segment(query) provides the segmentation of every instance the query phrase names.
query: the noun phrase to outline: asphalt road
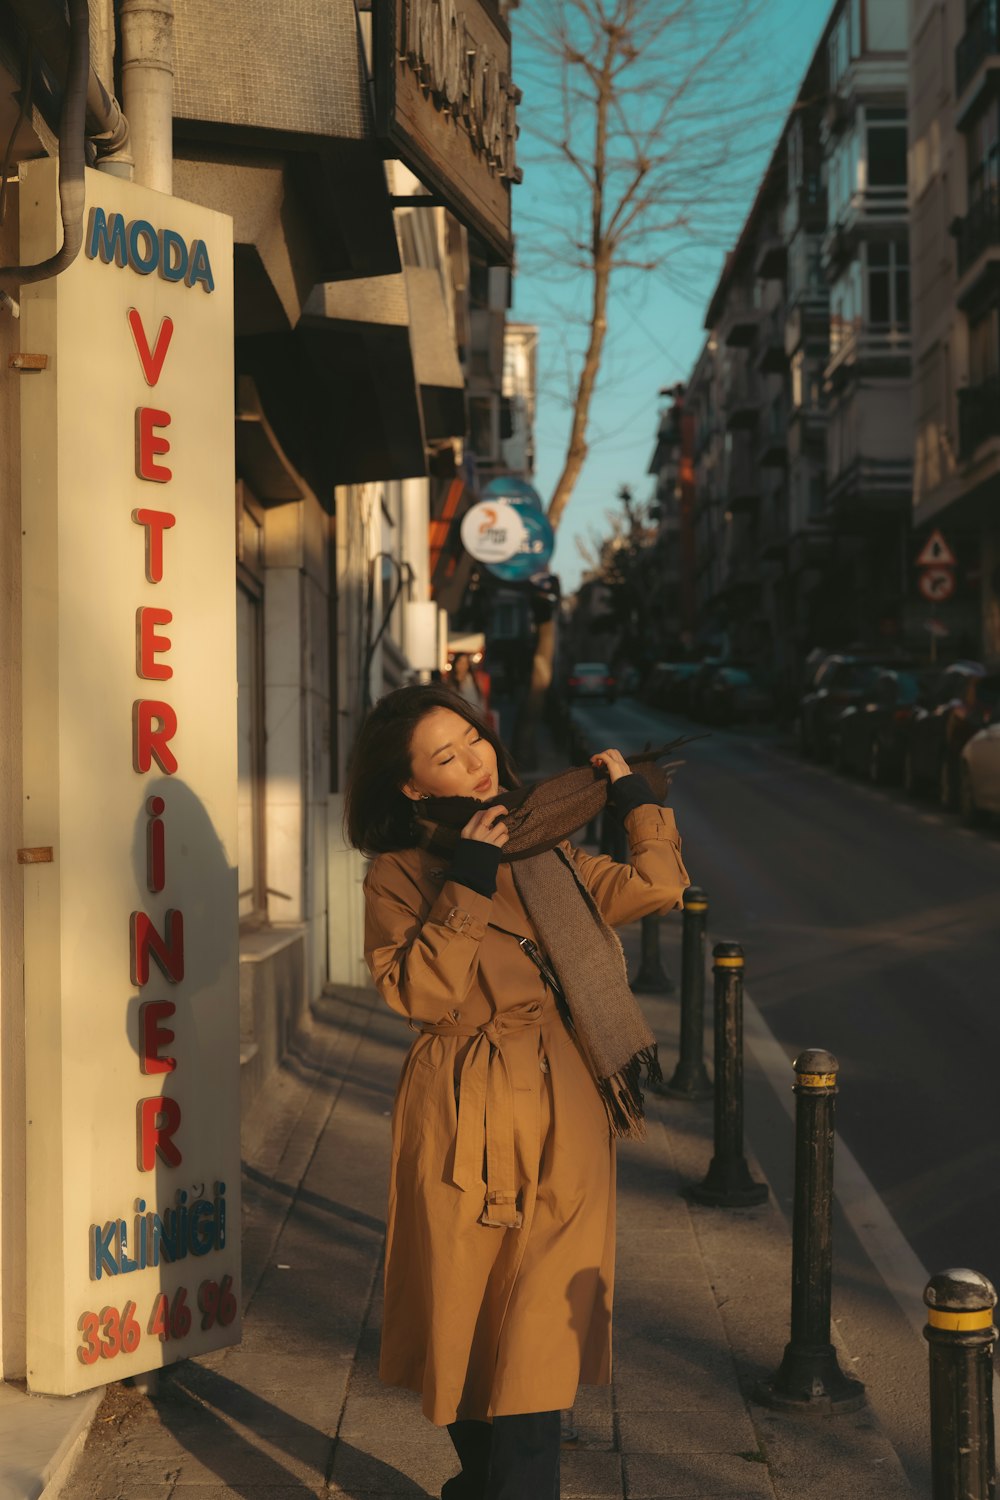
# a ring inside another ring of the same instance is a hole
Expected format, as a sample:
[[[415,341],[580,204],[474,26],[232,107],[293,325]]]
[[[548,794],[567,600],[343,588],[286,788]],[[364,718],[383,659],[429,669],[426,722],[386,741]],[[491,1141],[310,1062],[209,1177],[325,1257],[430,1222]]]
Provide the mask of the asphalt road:
[[[972,1266],[1000,1283],[1000,828],[973,833],[929,804],[911,802],[899,791],[876,789],[805,762],[779,740],[743,731],[716,733],[688,749],[672,795],[691,879],[709,892],[711,935],[739,940],[746,950],[748,991],[790,1059],[805,1046],[826,1046],[841,1062],[838,1128],[919,1258],[931,1272],[955,1265]],[[574,714],[595,749],[614,744],[629,752],[700,727],[626,699],[612,705],[584,702]],[[774,1170],[787,1178],[777,1190],[788,1201],[788,1155]],[[748,1100],[747,1131],[758,1154],[757,1131]]]

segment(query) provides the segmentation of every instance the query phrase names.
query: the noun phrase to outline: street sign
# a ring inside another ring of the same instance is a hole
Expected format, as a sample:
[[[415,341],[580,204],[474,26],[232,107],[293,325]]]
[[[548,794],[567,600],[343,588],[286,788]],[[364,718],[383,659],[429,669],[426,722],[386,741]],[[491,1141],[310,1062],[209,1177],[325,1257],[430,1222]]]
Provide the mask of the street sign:
[[[920,553],[916,561],[917,567],[932,568],[956,567],[956,558],[944,538],[940,530],[935,529],[931,534]],[[939,595],[928,595],[928,597],[943,597]]]
[[[460,532],[462,542],[467,552],[476,560],[489,566],[506,562],[520,551],[526,539],[526,531],[523,519],[517,508],[504,500],[481,502],[471,507],[462,520]]]
[[[921,573],[918,586],[923,597],[932,602],[944,602],[951,597],[955,589],[955,573],[951,567],[940,566],[938,567],[925,567]]]

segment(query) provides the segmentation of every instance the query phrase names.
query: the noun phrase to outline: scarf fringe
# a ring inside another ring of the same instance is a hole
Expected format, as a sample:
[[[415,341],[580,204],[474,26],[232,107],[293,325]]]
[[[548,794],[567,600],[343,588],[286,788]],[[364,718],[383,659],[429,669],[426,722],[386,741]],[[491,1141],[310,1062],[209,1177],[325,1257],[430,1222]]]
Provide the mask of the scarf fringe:
[[[637,1052],[624,1067],[608,1078],[597,1080],[597,1086],[607,1111],[612,1134],[620,1138],[645,1139],[644,1096],[640,1085],[643,1066],[645,1067],[647,1086],[662,1083],[662,1072],[658,1058],[658,1046],[654,1044]]]

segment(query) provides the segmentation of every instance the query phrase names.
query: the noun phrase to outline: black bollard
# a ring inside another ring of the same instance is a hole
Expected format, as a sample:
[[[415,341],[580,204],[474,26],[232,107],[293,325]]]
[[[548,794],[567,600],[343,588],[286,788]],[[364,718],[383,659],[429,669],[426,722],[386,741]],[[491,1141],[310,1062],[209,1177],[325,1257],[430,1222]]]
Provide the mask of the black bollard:
[[[635,978],[631,983],[632,990],[637,993],[656,993],[673,994],[676,987],[663,967],[660,949],[660,915],[654,914],[641,918],[641,941],[640,966]]]
[[[671,1096],[695,1102],[712,1096],[712,1085],[704,1064],[704,1018],[705,952],[708,900],[702,888],[692,886],[685,891],[683,899],[680,1040],[679,1060],[673,1075],[662,1091]]]
[[[718,1207],[749,1207],[763,1202],[768,1196],[768,1185],[752,1180],[743,1150],[743,997],[744,958],[742,947],[735,943],[719,943],[713,948],[714,969],[715,1102],[714,1117],[714,1154],[704,1181],[690,1188],[688,1193],[697,1202]]]
[[[791,1336],[778,1371],[756,1389],[756,1398],[766,1405],[782,1411],[811,1413],[823,1416],[856,1410],[865,1404],[864,1384],[842,1372],[830,1337],[832,1278],[832,1229],[834,1137],[834,1105],[839,1064],[833,1054],[821,1049],[808,1049],[795,1060],[796,1127],[792,1265]]]
[[[924,1334],[929,1343],[932,1470],[932,1500],[992,1500],[995,1495],[995,1452],[992,1390],[994,1345],[997,1333],[992,1317],[998,1294],[989,1280],[975,1271],[957,1267],[931,1277],[923,1296],[929,1310]]]

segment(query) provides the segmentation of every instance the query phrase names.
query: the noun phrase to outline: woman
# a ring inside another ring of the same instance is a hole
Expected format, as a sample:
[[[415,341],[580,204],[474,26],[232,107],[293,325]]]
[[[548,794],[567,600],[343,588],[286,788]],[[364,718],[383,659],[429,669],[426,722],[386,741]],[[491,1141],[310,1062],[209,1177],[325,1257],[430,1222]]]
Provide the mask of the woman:
[[[456,694],[474,709],[483,712],[486,706],[485,699],[473,665],[472,657],[466,652],[459,652],[453,657],[448,680],[448,684]]]
[[[633,863],[624,866],[546,837],[533,853],[530,829],[546,822],[545,791],[566,777],[520,792],[505,750],[472,710],[445,688],[405,687],[380,700],[362,730],[348,794],[347,829],[354,846],[376,855],[366,880],[366,960],[383,998],[419,1032],[403,1066],[393,1114],[381,1371],[383,1381],[420,1392],[428,1419],[447,1426],[463,1469],[441,1492],[449,1500],[554,1500],[559,1494],[560,1411],[573,1405],[578,1384],[609,1384],[615,1229],[615,1152],[613,1134],[641,1133],[637,1059],[655,1057],[655,1044],[627,988],[619,945],[606,928],[678,906],[688,883],[673,817],[613,748],[591,758],[626,826]],[[628,1035],[623,1058],[600,1064],[605,1023],[613,1040]],[[559,817],[578,828],[590,814],[559,804]]]

